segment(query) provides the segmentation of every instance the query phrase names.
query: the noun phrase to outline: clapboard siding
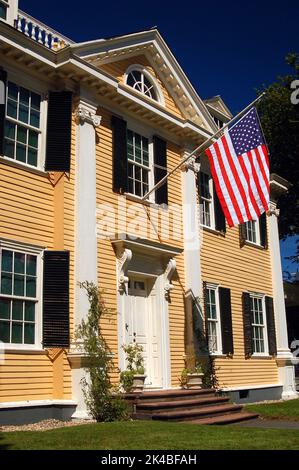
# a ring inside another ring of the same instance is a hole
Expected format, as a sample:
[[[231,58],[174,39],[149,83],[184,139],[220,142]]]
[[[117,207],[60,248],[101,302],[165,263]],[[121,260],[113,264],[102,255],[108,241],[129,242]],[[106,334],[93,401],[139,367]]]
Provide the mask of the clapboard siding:
[[[219,384],[223,387],[228,387],[278,383],[278,374],[275,359],[271,358],[245,359],[243,329],[242,292],[247,291],[260,292],[270,296],[272,295],[271,263],[269,250],[262,250],[255,247],[246,245],[240,248],[238,228],[227,229],[225,237],[204,230],[202,234],[203,240],[201,254],[203,281],[218,282],[221,286],[231,288],[232,319],[234,344],[234,354],[232,358],[217,358],[216,363],[218,370]]]
[[[74,189],[75,155],[75,119],[72,128],[72,152],[71,173],[67,176],[63,176],[63,191],[57,198],[58,184],[54,186],[47,175],[40,175],[33,172],[0,162],[0,180],[1,184],[0,199],[0,238],[13,240],[41,246],[50,249],[65,249],[70,251],[70,304],[71,328],[73,324],[74,284]],[[47,354],[20,353],[6,353],[4,363],[1,367],[0,394],[0,402],[32,400],[52,399],[54,391],[57,387],[54,382],[56,379],[53,373],[53,364]],[[63,380],[58,393],[61,398],[67,399],[71,398],[71,374],[70,365],[64,352],[61,363],[63,368]],[[62,209],[63,227],[59,226],[61,221],[55,214],[55,200]],[[62,246],[55,245],[55,235],[57,231],[62,231],[60,238]]]
[[[159,76],[148,60],[144,55],[140,55],[132,58],[127,59],[113,62],[112,63],[99,65],[99,68],[106,72],[115,77],[122,83],[124,83],[124,75],[126,71],[131,64],[138,64],[144,66],[149,73],[156,79],[163,94],[164,99],[165,103],[165,108],[169,111],[174,115],[178,117],[183,118],[182,114],[171,95],[169,93],[167,89],[160,79]]]
[[[116,263],[116,257],[110,241],[106,240],[98,240],[98,262],[99,286],[103,289],[106,307],[111,309],[111,314],[102,320],[102,329],[109,345],[114,354],[115,365],[118,366],[118,339],[117,306]],[[183,296],[184,274],[184,258],[181,254],[177,259],[177,268],[181,284],[174,279],[174,288],[171,292],[171,302],[169,306],[169,316],[171,363],[173,385],[178,385],[178,378],[184,366],[184,319]],[[112,144],[111,115],[108,111],[101,109],[102,122],[98,132],[100,137],[96,149],[97,166],[96,170],[97,182],[97,204],[109,204],[117,214],[118,196],[112,192]],[[181,206],[181,176],[179,172],[169,181],[169,203]],[[182,247],[182,237],[178,235],[176,240],[159,230],[158,233],[149,230],[145,232],[141,231],[141,236],[153,240],[171,244],[178,247]],[[180,150],[168,142],[167,151],[168,166],[173,167],[180,159]],[[126,200],[131,211],[138,210],[146,222],[146,216],[142,208],[141,204]],[[161,221],[167,217],[167,211],[160,211]],[[158,214],[152,208],[151,215],[154,219]],[[113,374],[114,381],[118,380],[118,373]],[[131,220],[131,216],[127,216],[127,223]],[[111,214],[109,220],[113,220]]]

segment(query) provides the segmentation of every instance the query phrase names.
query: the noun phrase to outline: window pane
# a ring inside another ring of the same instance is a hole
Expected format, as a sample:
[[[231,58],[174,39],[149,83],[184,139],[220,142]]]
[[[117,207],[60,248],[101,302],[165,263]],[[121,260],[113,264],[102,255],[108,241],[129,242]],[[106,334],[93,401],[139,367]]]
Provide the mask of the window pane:
[[[35,340],[35,326],[34,324],[26,323],[24,325],[24,343],[27,344],[34,344]]]
[[[6,139],[5,138],[4,147],[4,154],[5,156],[10,158],[14,158],[15,145],[14,142],[9,141]]]
[[[3,319],[10,319],[10,300],[6,299],[0,299],[0,318]]]
[[[35,126],[33,127],[39,128],[40,122],[40,115],[38,111],[32,110],[31,109],[30,116],[30,125]]]
[[[35,303],[33,302],[25,302],[25,321],[35,321]]]
[[[10,342],[10,326],[9,322],[6,322],[0,321],[0,341],[6,342],[6,343]]]
[[[14,275],[14,295],[19,296],[24,296],[24,276],[20,275]]]
[[[141,181],[141,167],[140,167],[136,165],[135,168],[135,179]]]
[[[5,136],[13,140],[15,139],[15,124],[11,123],[10,121],[6,120],[5,123]]]
[[[36,256],[32,255],[27,255],[26,266],[26,273],[27,275],[31,275],[35,276],[36,274]]]
[[[14,343],[22,343],[22,329],[23,331],[22,325],[23,327],[22,323],[18,323],[14,322],[12,324],[12,337],[11,342]]]
[[[4,19],[5,21],[6,19],[6,15],[7,9],[5,5],[1,4],[0,5],[0,18]]]
[[[21,126],[18,126],[17,129],[17,141],[26,144],[27,142],[27,129]]]
[[[2,262],[1,267],[2,271],[11,272],[12,272],[12,266],[13,252],[6,250],[2,250]]]
[[[135,194],[139,196],[141,196],[141,183],[137,181],[135,181]]]
[[[11,295],[12,293],[12,275],[7,273],[2,272],[1,279],[1,293]]]
[[[24,105],[29,106],[29,99],[30,95],[29,91],[24,88],[21,87],[20,90],[20,103],[22,104],[26,104]]]
[[[29,138],[28,143],[31,147],[38,148],[38,133],[30,130],[29,133]]]
[[[40,95],[38,95],[32,92],[31,95],[31,108],[32,108],[38,111],[40,110],[40,103],[41,99]]]
[[[31,277],[27,276],[26,279],[26,296],[29,297],[36,297],[36,279],[35,277]]]
[[[26,146],[19,144],[17,144],[16,149],[16,159],[19,161],[26,162]]]
[[[7,107],[7,115],[12,118],[17,119],[17,102],[13,101],[9,99],[8,98]]]
[[[15,252],[14,259],[14,271],[15,273],[24,274],[25,272],[25,254],[21,253]]]
[[[11,82],[9,82],[8,85],[8,97],[11,98],[16,101],[18,100],[18,87],[14,84]]]
[[[23,320],[23,301],[18,300],[14,300],[12,303],[12,319],[15,320]]]
[[[19,120],[25,123],[28,123],[29,115],[29,108],[27,106],[20,104],[19,109]]]
[[[29,147],[28,150],[28,161],[27,163],[33,166],[37,166],[37,150]]]

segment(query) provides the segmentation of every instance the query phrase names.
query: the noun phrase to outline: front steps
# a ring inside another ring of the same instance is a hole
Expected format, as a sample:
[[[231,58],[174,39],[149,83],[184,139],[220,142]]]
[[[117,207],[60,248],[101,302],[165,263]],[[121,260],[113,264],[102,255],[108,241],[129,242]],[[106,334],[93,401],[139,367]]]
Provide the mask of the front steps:
[[[132,418],[143,420],[177,421],[211,425],[215,424],[222,425],[257,418],[258,415],[242,411],[242,405],[231,404],[228,397],[217,396],[215,390],[211,389],[200,389],[188,390],[179,389],[175,390],[152,391],[134,394],[126,394],[125,397],[132,407]]]

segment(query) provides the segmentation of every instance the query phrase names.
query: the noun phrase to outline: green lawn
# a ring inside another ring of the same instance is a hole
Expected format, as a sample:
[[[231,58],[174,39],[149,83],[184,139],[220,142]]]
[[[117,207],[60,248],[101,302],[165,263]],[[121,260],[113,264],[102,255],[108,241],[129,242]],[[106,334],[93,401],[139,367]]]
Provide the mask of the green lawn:
[[[259,413],[262,417],[270,419],[282,419],[286,420],[299,421],[299,399],[293,399],[295,400],[290,400],[282,402],[276,403],[272,403],[251,405],[247,405],[245,408],[250,412],[255,412]]]
[[[24,432],[2,433],[0,440],[0,448],[12,449],[52,450],[56,449],[74,450],[78,449],[93,450],[130,450],[179,450],[195,449],[199,450],[244,449],[274,449],[299,450],[299,430],[263,429],[249,428],[234,426],[202,426],[193,424],[132,421],[134,422],[122,422],[93,424],[64,428],[42,432],[36,432],[28,431]]]

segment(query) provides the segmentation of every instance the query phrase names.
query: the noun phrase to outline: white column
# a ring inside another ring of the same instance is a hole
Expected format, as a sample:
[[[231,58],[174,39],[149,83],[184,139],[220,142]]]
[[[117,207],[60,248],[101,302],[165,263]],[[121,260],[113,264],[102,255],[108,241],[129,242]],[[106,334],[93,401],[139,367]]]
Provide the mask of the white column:
[[[295,378],[293,360],[293,356],[288,345],[288,339],[283,281],[279,240],[278,221],[279,211],[277,208],[277,201],[280,195],[288,189],[288,185],[286,181],[280,178],[275,175],[271,175],[271,181],[270,185],[271,193],[270,197],[269,234],[269,245],[271,256],[273,297],[275,317],[277,348],[277,356],[276,361],[278,366],[279,380],[283,386],[282,398],[286,399],[297,397],[295,382]]]
[[[185,303],[185,360],[188,367],[194,365],[196,350],[194,339],[193,322],[193,295],[197,300],[198,306],[202,295],[201,264],[200,255],[200,249],[201,241],[200,230],[199,209],[197,193],[196,176],[200,169],[200,164],[196,163],[194,157],[191,157],[184,166],[182,173],[183,207],[183,222],[184,244],[185,268],[185,286],[186,290]],[[189,152],[185,150],[184,158],[186,158]]]
[[[86,100],[81,100],[78,106],[77,113],[77,130],[76,139],[77,143],[76,160],[76,203],[75,238],[76,242],[75,251],[75,327],[85,318],[89,309],[89,302],[85,291],[79,287],[79,283],[86,281],[97,283],[97,249],[96,226],[96,127],[100,125],[101,117],[96,115],[97,106]],[[81,349],[79,344],[73,343],[70,348],[69,359],[72,365],[72,375],[73,399],[78,402],[77,409],[72,418],[89,418],[84,401],[80,381],[86,374],[83,368],[84,353]]]

